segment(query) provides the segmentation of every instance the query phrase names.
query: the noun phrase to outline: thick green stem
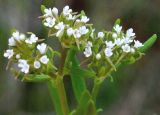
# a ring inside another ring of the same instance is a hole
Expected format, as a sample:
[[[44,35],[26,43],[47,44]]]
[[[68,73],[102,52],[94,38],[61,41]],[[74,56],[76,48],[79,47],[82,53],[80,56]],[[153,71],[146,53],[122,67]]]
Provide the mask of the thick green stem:
[[[61,76],[57,76],[57,78],[58,79],[54,80],[53,79],[48,82],[48,86],[51,96],[52,100],[54,104],[54,105],[57,115],[68,115],[69,113],[69,109],[67,101],[66,94],[63,82],[63,78]]]
[[[100,85],[102,84],[94,82],[94,84],[92,92],[92,97],[95,102],[96,102],[96,98],[100,88]]]

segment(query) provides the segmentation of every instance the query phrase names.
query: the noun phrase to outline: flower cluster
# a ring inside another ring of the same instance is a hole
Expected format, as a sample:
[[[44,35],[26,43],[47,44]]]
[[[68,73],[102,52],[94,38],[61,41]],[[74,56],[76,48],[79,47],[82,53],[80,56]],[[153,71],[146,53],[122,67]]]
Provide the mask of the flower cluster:
[[[49,36],[53,36],[54,35],[59,38],[62,44],[66,47],[70,47],[70,46],[75,44],[79,45],[83,44],[84,40],[86,43],[87,34],[89,33],[89,29],[90,25],[89,24],[85,24],[89,21],[89,18],[83,12],[80,14],[76,14],[78,13],[71,11],[73,10],[68,7],[70,6],[65,6],[63,9],[61,14],[58,14],[58,9],[54,7],[53,9],[49,8],[45,8],[43,12],[44,12],[43,17],[42,15],[43,21],[44,26],[48,27],[50,30]]]
[[[46,68],[47,64],[51,61],[50,60],[47,55],[47,51],[48,47],[45,43],[37,44],[39,42],[38,38],[35,34],[31,33],[29,33],[29,37],[23,34],[18,31],[14,32],[13,32],[11,37],[10,37],[8,41],[9,49],[4,53],[4,57],[8,58],[9,59],[13,62],[17,63],[19,68],[20,68],[20,71],[26,74],[31,73],[32,70],[34,70],[38,72],[42,72],[46,70],[42,68]]]

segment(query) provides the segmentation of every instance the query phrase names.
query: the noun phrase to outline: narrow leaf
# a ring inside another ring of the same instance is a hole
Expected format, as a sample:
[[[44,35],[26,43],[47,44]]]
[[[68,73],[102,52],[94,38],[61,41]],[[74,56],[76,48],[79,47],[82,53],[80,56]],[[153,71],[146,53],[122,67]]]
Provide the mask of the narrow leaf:
[[[44,15],[45,12],[43,11],[47,8],[43,5],[41,5],[41,11]]]
[[[157,39],[157,35],[155,34],[149,38],[143,45],[145,45],[143,47],[139,48],[139,51],[143,53],[147,51],[156,41]]]

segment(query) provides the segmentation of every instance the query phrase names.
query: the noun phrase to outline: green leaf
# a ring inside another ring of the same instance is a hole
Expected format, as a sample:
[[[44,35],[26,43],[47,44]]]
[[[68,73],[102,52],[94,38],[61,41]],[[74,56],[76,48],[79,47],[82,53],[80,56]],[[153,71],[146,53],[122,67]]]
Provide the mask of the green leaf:
[[[43,5],[41,5],[41,11],[44,15],[45,12],[43,11],[47,8]]]
[[[75,96],[77,101],[80,102],[80,98],[82,94],[86,89],[86,86],[84,78],[84,73],[82,73],[82,71],[80,69],[79,62],[76,56],[76,49],[72,48],[73,49],[70,49],[67,56],[66,65],[68,65],[68,63],[71,63],[70,73],[71,77],[72,85]],[[81,71],[77,72],[77,69],[79,70]]]
[[[54,105],[57,115],[63,115],[63,113],[61,107],[61,103],[60,96],[57,89],[56,84],[54,80],[50,80],[48,83],[48,87],[52,100],[54,104]]]
[[[80,103],[79,103],[74,115],[85,115],[86,111],[85,113],[87,106],[87,105],[89,101],[91,98],[90,94],[87,90],[85,91],[84,91],[80,99]],[[91,113],[90,115],[92,115]]]
[[[156,41],[157,39],[157,35],[155,34],[149,38],[143,45],[145,45],[143,47],[139,48],[139,51],[143,53],[147,51]]]
[[[82,15],[80,16],[86,16],[85,12],[84,11],[83,9],[80,14]]]
[[[89,101],[87,105],[87,109],[85,115],[97,115],[97,112],[94,101],[93,100],[89,100]]]
[[[39,75],[29,74],[27,76],[26,74],[22,80],[26,82],[42,82],[50,80],[52,78],[50,76],[42,74],[43,75]]]

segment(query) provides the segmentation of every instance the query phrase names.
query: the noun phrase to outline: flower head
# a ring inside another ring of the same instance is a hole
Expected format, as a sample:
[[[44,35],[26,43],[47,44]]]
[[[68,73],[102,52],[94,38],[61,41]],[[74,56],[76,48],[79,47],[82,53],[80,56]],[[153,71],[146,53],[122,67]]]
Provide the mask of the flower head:
[[[86,23],[90,20],[89,19],[87,16],[82,16],[81,18],[81,22]]]
[[[110,48],[106,48],[104,51],[106,57],[111,57],[113,54],[112,49]]]
[[[83,26],[79,28],[79,30],[82,36],[83,35],[84,35],[88,33],[90,31],[85,27],[87,26]]]
[[[70,36],[74,34],[74,30],[72,28],[68,28],[67,31],[67,35]]]
[[[92,53],[91,47],[86,47],[84,53],[85,57],[89,57],[93,54]]]
[[[44,43],[40,43],[42,44],[37,45],[37,48],[41,54],[45,54],[46,53],[47,45]]]
[[[10,46],[16,46],[16,42],[14,38],[12,36],[10,39],[9,37],[8,44]]]
[[[55,18],[49,17],[48,16],[45,20],[44,24],[47,28],[48,27],[52,28],[55,24]]]
[[[96,58],[98,61],[101,57],[101,54],[99,53],[97,55],[96,53]]]
[[[119,34],[121,32],[122,28],[122,26],[121,26],[117,24],[118,25],[115,25],[113,29]]]
[[[135,42],[134,47],[137,48],[144,46],[143,45],[140,41],[136,40],[134,40],[134,44]]]
[[[36,43],[38,40],[38,36],[37,38],[35,34],[31,34],[30,38],[25,40],[26,43],[31,44]]]
[[[13,49],[9,49],[5,51],[7,52],[4,53],[4,57],[8,58],[9,59],[13,57],[14,53]]]
[[[111,48],[112,48],[116,45],[111,41],[105,41],[106,47]]]
[[[123,52],[129,53],[131,51],[131,47],[127,44],[123,45],[122,48]]]
[[[18,62],[18,67],[21,68],[21,72],[25,73],[25,74],[29,73],[29,69],[30,67],[28,63],[27,64],[27,60],[20,59]]]
[[[134,33],[132,28],[128,29],[126,33],[126,37],[130,38],[131,37],[135,36],[135,33]]]
[[[46,64],[50,61],[49,60],[47,56],[48,55],[45,55],[41,57],[40,60],[41,63]]]
[[[66,16],[68,16],[71,12],[72,14],[72,9],[69,8],[69,6],[65,6],[63,9],[63,15]]]
[[[104,33],[102,32],[98,32],[98,38],[103,38],[104,37]]]
[[[34,68],[39,69],[41,67],[41,63],[39,61],[35,61],[34,64]]]

